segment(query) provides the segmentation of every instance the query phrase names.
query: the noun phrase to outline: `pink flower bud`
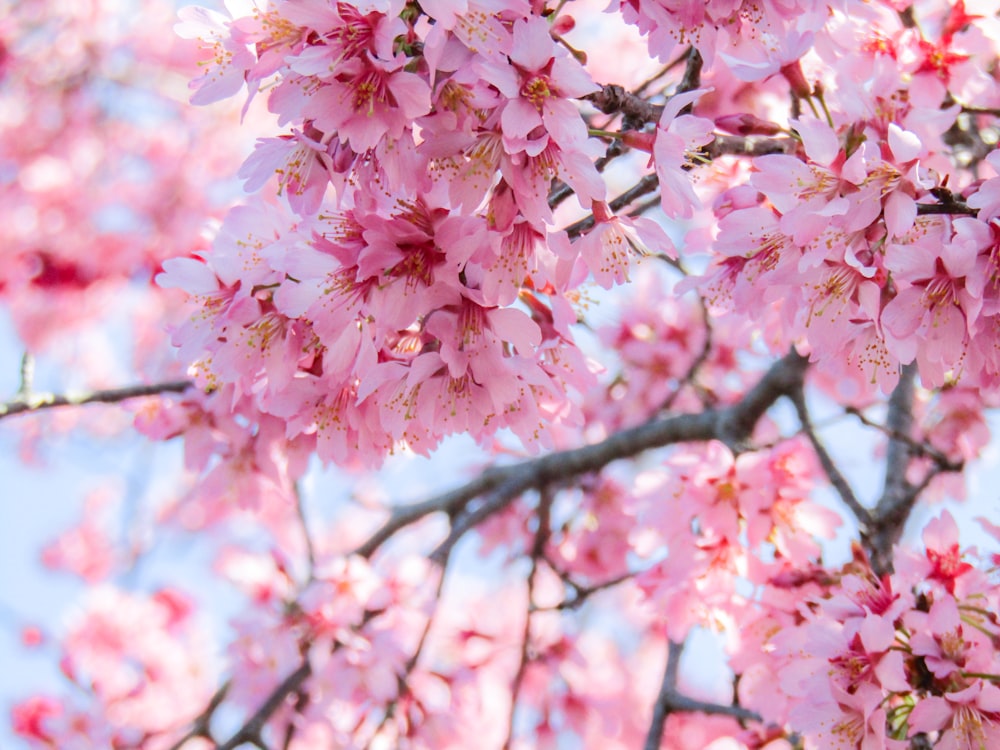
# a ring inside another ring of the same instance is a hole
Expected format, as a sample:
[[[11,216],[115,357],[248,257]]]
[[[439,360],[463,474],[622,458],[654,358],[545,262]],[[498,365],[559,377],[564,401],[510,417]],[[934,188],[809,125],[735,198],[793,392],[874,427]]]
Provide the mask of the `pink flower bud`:
[[[747,113],[731,114],[715,118],[715,124],[718,128],[737,135],[765,135],[770,136],[780,134],[783,130],[778,124],[760,118],[752,114]]]
[[[655,133],[651,132],[627,131],[622,134],[622,140],[625,145],[648,153],[652,153],[655,139]]]
[[[806,79],[801,67],[800,61],[796,60],[795,62],[784,65],[780,71],[789,83],[792,91],[795,95],[801,98],[807,98],[811,96],[812,90]]]
[[[561,36],[567,34],[575,28],[575,20],[572,16],[566,15],[559,15],[554,21],[552,25],[552,32],[557,35]]]

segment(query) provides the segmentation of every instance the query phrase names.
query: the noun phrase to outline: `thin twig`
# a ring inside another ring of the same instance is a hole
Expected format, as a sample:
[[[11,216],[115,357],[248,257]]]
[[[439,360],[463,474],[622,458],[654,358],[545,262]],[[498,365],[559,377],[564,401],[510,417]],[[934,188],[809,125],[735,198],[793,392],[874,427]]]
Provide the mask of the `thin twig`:
[[[628,572],[624,573],[602,582],[587,586],[578,583],[572,580],[567,573],[559,570],[549,562],[550,566],[570,589],[572,598],[567,598],[555,605],[535,608],[539,611],[575,610],[581,607],[591,595],[595,594],[618,585],[634,577],[636,573]]]
[[[728,716],[743,721],[764,721],[760,715],[736,704],[726,705],[697,700],[680,694],[677,689],[679,664],[684,645],[669,641],[668,652],[665,671],[659,694],[655,703],[651,722],[644,746],[644,750],[656,750],[660,748],[666,719],[671,713],[678,712],[697,713]]]
[[[508,720],[507,736],[502,750],[509,750],[513,741],[515,728],[515,718],[518,700],[524,677],[531,659],[532,616],[535,611],[534,595],[539,563],[544,555],[544,549],[550,534],[550,512],[552,501],[552,492],[547,488],[543,488],[540,494],[537,517],[538,525],[534,537],[530,554],[531,564],[527,579],[527,605],[522,636],[519,662],[511,686],[511,702]]]
[[[0,418],[8,417],[24,413],[65,406],[78,406],[93,403],[117,403],[134,398],[152,396],[167,393],[181,393],[193,387],[194,383],[190,381],[170,381],[160,383],[135,385],[119,388],[93,391],[81,394],[30,393],[26,400],[13,400],[0,405]]]
[[[227,681],[216,690],[212,696],[207,706],[193,721],[190,730],[168,749],[171,750],[179,750],[190,740],[196,738],[202,738],[212,741],[210,726],[211,720],[215,712],[226,696],[231,686],[231,681]]]
[[[861,504],[844,476],[834,462],[816,432],[807,408],[803,392],[801,388],[790,395],[804,432],[808,438],[826,475],[844,503],[852,512],[860,525],[862,534],[867,533],[872,517],[870,511]]]
[[[656,190],[659,184],[656,174],[650,174],[643,177],[633,186],[609,202],[610,208],[616,212],[627,206],[637,199]],[[584,234],[594,226],[595,222],[593,214],[589,215],[569,226],[564,230],[571,239]]]
[[[308,660],[304,660],[300,666],[286,677],[272,692],[265,701],[258,709],[230,739],[223,743],[216,745],[215,750],[234,750],[247,742],[261,746],[260,734],[263,728],[274,712],[283,704],[287,697],[298,691],[303,684],[311,675],[311,667]]]
[[[307,571],[306,584],[313,582],[314,578],[316,559],[314,546],[305,513],[300,483],[296,481],[293,487],[296,513],[302,533],[305,548],[307,567]]]
[[[410,692],[410,682],[409,677],[419,661],[437,613],[443,590],[447,565],[441,567],[431,611],[428,616],[417,645],[412,654],[404,666],[402,673],[397,676],[397,695],[387,706],[382,718],[364,749],[369,750],[378,737],[379,732],[393,717],[400,703]]]
[[[889,437],[909,444],[915,453],[928,457],[944,471],[953,472],[961,472],[964,468],[964,461],[953,461],[946,455],[927,443],[916,440],[908,435],[893,431],[884,425],[872,421],[857,408],[849,406],[843,411],[855,417],[864,425],[879,430]]]
[[[693,46],[689,48],[685,63],[685,70],[682,79],[677,88],[676,94],[695,90],[701,87],[701,75],[703,64],[703,59],[700,53],[696,47]],[[682,115],[690,112],[693,105],[689,104],[688,106],[681,110]]]
[[[690,47],[683,51],[680,55],[660,69],[659,71],[639,85],[631,94],[638,96],[642,95],[650,86],[673,70],[686,62],[690,53]]]
[[[31,353],[26,351],[22,356],[19,375],[20,375],[18,389],[15,397],[15,401],[20,402],[26,402],[29,400],[33,390],[33,382],[35,370],[35,360]]]

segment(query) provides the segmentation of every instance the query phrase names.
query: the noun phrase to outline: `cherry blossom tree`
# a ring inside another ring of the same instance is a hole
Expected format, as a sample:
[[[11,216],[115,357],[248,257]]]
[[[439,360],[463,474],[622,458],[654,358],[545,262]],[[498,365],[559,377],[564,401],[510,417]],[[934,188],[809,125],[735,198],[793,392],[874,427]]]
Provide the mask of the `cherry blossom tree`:
[[[39,551],[45,565],[84,583],[72,612],[57,621],[21,624],[24,647],[47,647],[62,674],[62,687],[20,697],[10,711],[13,732],[31,748],[151,749],[462,748],[976,748],[1000,746],[1000,511],[996,495],[968,480],[991,449],[990,414],[1000,403],[1000,9],[996,0],[610,0],[244,0],[203,8],[109,0],[0,2],[0,242],[0,298],[25,348],[18,391],[0,408],[3,430],[18,434],[27,461],[59,432],[146,441],[163,452],[182,444],[183,468],[157,476],[124,543],[107,532],[127,488],[81,493],[78,519]],[[129,578],[167,544],[199,549],[197,576],[140,586]],[[35,362],[64,371],[59,391],[40,390],[31,376]],[[235,605],[205,599],[211,585],[226,587]],[[845,445],[862,445],[864,466],[851,465]],[[693,651],[720,676],[700,680]]]

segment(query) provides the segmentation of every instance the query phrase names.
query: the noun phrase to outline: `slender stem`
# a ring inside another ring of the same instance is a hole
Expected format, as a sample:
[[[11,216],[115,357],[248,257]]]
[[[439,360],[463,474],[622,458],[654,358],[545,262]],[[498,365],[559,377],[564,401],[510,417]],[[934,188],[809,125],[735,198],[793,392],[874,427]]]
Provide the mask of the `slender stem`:
[[[302,533],[305,548],[307,567],[307,571],[306,584],[313,581],[315,572],[316,560],[314,545],[305,513],[300,482],[296,481],[293,487],[296,513]]]
[[[20,368],[20,381],[15,401],[28,401],[33,390],[33,383],[35,368],[35,362],[32,354],[26,351],[22,356]]]
[[[536,530],[530,555],[531,564],[527,580],[527,603],[522,634],[520,656],[518,666],[512,682],[511,693],[511,703],[508,721],[507,737],[503,745],[503,750],[509,750],[514,738],[516,711],[519,696],[524,677],[531,659],[532,616],[535,611],[534,596],[539,563],[544,555],[544,549],[550,534],[550,511],[552,500],[552,492],[544,487],[540,494],[537,517],[538,525]]]
[[[169,381],[161,383],[142,384],[112,389],[100,390],[79,394],[49,394],[32,393],[22,400],[16,399],[0,405],[0,419],[24,413],[65,406],[78,406],[93,403],[117,403],[134,398],[158,395],[166,393],[182,393],[195,385],[190,381]]]
[[[810,441],[821,465],[828,478],[842,500],[852,512],[860,525],[862,533],[867,533],[868,527],[872,519],[870,511],[861,504],[844,476],[834,462],[816,432],[807,407],[802,389],[798,389],[791,397],[804,432]]]
[[[853,407],[846,407],[845,412],[854,416],[864,425],[879,430],[891,438],[909,444],[915,454],[919,454],[927,457],[934,461],[943,471],[956,472],[962,471],[964,467],[964,462],[951,460],[948,456],[926,443],[914,439],[909,435],[894,431],[885,426],[872,421],[865,416],[861,411]]]

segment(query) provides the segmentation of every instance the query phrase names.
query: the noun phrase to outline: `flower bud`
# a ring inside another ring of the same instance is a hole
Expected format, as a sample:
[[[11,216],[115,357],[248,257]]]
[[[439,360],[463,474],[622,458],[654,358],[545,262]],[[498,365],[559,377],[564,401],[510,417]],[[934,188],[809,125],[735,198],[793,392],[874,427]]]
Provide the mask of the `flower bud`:
[[[741,113],[717,117],[715,123],[717,127],[730,133],[743,136],[754,135],[762,135],[771,136],[780,134],[784,130],[776,123],[764,120],[752,114],[746,113]]]

